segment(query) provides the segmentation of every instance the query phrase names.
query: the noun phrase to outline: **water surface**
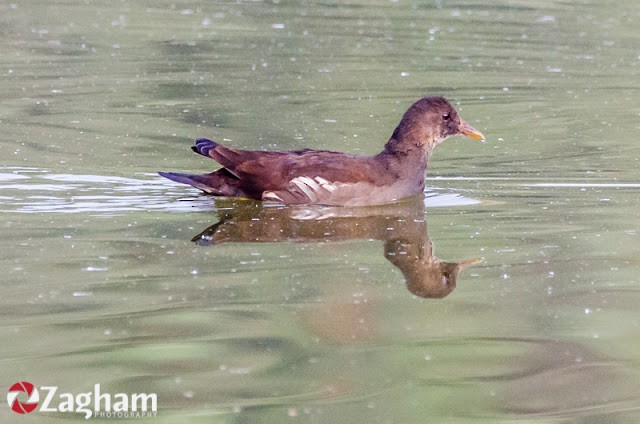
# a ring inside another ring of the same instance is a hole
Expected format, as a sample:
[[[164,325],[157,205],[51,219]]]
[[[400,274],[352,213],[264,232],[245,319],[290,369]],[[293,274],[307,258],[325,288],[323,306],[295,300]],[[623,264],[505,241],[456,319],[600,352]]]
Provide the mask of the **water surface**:
[[[1,274],[0,374],[5,387],[22,380],[79,394],[99,382],[109,392],[156,392],[160,422],[338,422],[342,423],[495,422],[636,422],[640,416],[640,265],[638,161],[640,157],[637,29],[640,7],[635,1],[421,2],[400,0],[364,2],[167,2],[12,2],[0,4],[0,98]],[[287,208],[244,201],[217,201],[157,176],[155,171],[209,171],[214,164],[189,152],[194,137],[209,137],[239,148],[289,149],[311,147],[359,153],[377,153],[410,103],[426,94],[446,95],[470,123],[488,135],[486,144],[455,137],[439,147],[431,160],[425,197],[369,211],[315,207]],[[15,413],[0,407],[1,422],[65,422],[83,418],[75,413]]]

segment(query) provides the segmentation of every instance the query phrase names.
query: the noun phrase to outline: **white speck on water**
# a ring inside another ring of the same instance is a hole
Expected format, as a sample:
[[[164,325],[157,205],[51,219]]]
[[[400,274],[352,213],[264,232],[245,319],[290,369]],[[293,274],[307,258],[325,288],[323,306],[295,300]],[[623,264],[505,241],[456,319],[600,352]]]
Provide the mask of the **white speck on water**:
[[[607,47],[611,47],[615,45],[615,41],[611,40],[604,40],[602,44]]]
[[[410,75],[409,72],[401,72],[400,75],[402,77],[406,77]]]
[[[509,90],[509,88],[507,87],[503,87],[502,90],[504,92],[508,92]]]
[[[185,398],[189,398],[189,399],[194,397],[194,392],[192,391],[186,391],[182,393]]]
[[[78,291],[72,293],[73,297],[85,297],[92,296],[93,294],[92,292]]]
[[[89,272],[103,272],[108,270],[108,268],[104,267],[100,267],[88,266],[88,267],[84,269]]]
[[[206,18],[202,20],[201,25],[204,26],[209,26],[211,24],[211,20],[208,18]]]
[[[510,278],[509,274],[505,273],[500,277],[505,280]]]
[[[423,358],[426,361],[430,361],[432,359],[431,355],[427,354],[425,354]]]
[[[335,119],[324,119],[324,122],[329,123],[335,123],[338,121]]]
[[[124,15],[120,15],[117,20],[113,20],[111,23],[112,26],[124,26],[126,23],[126,19]]]
[[[550,15],[544,15],[546,16],[542,16],[536,19],[536,22],[541,23],[548,23],[555,22],[556,20],[556,18],[554,16]]]
[[[105,329],[103,332],[103,333],[105,336],[109,336],[112,335],[112,330],[110,329]]]
[[[282,23],[275,23],[270,26],[274,29],[284,29],[285,27],[286,26]]]
[[[195,12],[191,9],[184,9],[180,11],[181,16],[182,15],[191,15]]]
[[[591,314],[592,310],[589,308],[585,308],[584,311],[585,314],[587,315]]]
[[[196,269],[193,269],[189,272],[191,273],[189,274],[196,275],[200,272]]]
[[[556,67],[549,67],[548,69],[547,67],[547,72],[554,73],[558,73],[562,72],[562,68]]]

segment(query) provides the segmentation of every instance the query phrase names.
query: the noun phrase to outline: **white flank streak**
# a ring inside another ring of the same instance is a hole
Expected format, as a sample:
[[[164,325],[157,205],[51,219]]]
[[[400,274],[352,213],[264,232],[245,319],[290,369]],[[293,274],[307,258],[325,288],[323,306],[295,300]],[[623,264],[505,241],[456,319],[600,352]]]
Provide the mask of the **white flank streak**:
[[[304,192],[307,197],[313,202],[317,201],[317,197],[313,190],[319,189],[318,184],[309,177],[297,177],[289,182],[296,185],[300,190]]]
[[[318,191],[320,188],[318,184],[314,179],[307,177],[302,176],[297,178],[303,183],[310,187],[313,191]]]
[[[269,191],[271,192],[267,192],[263,193],[263,200],[273,200],[283,202],[283,199],[281,198],[273,192]]]
[[[331,192],[335,191],[337,188],[336,186],[332,184],[327,180],[323,178],[318,176],[319,177],[315,177],[315,179],[322,187],[323,188],[328,191]]]

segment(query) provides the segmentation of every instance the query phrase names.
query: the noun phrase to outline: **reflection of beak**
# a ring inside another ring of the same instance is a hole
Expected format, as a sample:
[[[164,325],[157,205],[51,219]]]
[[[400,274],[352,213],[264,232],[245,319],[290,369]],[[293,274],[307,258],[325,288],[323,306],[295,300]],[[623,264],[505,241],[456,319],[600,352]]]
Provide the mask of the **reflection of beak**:
[[[476,264],[482,262],[482,259],[480,258],[473,258],[475,259],[470,259],[463,261],[458,264],[460,270],[463,270],[468,267]]]
[[[462,134],[471,138],[478,140],[484,141],[485,137],[483,133],[474,128],[469,124],[465,121],[461,119],[460,121],[459,130],[460,134]]]

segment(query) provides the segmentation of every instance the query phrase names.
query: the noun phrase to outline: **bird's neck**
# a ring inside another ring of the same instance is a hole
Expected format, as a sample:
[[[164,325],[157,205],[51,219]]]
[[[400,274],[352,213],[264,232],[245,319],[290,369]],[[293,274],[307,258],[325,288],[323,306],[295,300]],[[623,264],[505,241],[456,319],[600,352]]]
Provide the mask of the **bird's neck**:
[[[394,159],[404,166],[421,167],[426,169],[432,150],[431,146],[416,142],[408,142],[391,137],[385,145],[382,152],[377,156],[385,157],[389,159]]]
[[[392,137],[385,145],[384,148],[375,158],[382,163],[387,170],[399,178],[413,180],[417,182],[424,182],[424,174],[428,165],[428,161],[431,155],[431,149],[422,144],[401,142]]]

